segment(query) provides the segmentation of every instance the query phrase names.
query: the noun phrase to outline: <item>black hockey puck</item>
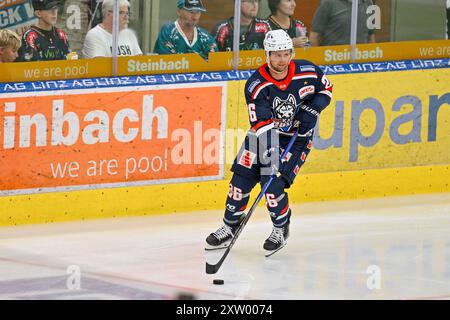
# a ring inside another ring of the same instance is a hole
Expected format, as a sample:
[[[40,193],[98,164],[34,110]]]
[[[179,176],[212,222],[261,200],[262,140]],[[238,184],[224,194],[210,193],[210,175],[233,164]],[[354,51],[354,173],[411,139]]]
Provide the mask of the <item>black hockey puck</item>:
[[[224,280],[220,279],[214,279],[213,282],[213,284],[219,285],[223,285],[224,284]]]

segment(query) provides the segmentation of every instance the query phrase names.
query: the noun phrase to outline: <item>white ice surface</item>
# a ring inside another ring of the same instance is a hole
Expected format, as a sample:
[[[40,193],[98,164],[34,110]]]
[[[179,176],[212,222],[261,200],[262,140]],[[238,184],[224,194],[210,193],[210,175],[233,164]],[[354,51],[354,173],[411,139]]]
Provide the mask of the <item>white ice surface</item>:
[[[222,252],[204,252],[204,238],[221,225],[222,211],[206,211],[178,214],[0,228],[0,299],[173,299],[187,293],[197,299],[450,299],[450,193],[364,200],[311,203],[292,206],[291,233],[287,246],[270,258],[265,258],[262,244],[271,232],[271,222],[263,207],[257,209],[216,276],[205,272],[205,261],[215,262]],[[225,285],[212,285],[213,279],[224,279]],[[80,278],[72,271],[80,269]]]

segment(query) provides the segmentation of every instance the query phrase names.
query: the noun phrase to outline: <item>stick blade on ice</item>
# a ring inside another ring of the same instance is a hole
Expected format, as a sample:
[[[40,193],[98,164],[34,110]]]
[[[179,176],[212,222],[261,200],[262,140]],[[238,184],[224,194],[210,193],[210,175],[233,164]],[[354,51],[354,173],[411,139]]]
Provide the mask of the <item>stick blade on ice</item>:
[[[206,263],[206,273],[209,274],[213,274],[217,273],[218,270],[217,265],[212,265],[208,263]]]

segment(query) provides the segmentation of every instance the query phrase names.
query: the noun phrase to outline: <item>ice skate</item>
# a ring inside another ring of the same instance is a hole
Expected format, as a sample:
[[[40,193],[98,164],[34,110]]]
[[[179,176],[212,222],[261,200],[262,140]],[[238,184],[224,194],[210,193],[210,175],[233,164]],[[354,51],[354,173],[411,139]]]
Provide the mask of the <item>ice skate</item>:
[[[284,225],[285,226],[279,227],[273,227],[271,235],[266,239],[264,244],[263,247],[266,251],[266,252],[265,256],[268,257],[272,255],[283,248],[287,243],[287,239],[289,236],[289,222]]]
[[[242,214],[238,222],[235,226],[230,226],[226,224],[222,225],[218,230],[210,234],[206,239],[207,246],[206,244],[205,250],[213,250],[220,249],[228,247],[229,244],[234,236],[235,233],[245,216],[245,214]]]

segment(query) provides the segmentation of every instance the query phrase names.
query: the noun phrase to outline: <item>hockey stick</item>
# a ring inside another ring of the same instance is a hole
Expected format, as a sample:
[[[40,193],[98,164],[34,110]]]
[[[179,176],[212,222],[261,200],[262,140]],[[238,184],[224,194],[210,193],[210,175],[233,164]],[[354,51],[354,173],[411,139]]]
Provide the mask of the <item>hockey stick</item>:
[[[244,218],[240,225],[237,229],[234,236],[220,260],[215,264],[210,264],[206,261],[206,274],[215,274],[219,269],[223,263],[240,234],[250,218],[257,206],[275,177],[277,172],[273,172],[269,179],[263,187],[261,191],[251,207],[247,214]],[[295,141],[299,134],[297,130],[292,137],[289,142],[289,143],[283,153],[280,157],[280,163],[284,159],[292,147]]]

